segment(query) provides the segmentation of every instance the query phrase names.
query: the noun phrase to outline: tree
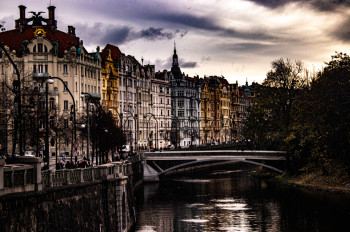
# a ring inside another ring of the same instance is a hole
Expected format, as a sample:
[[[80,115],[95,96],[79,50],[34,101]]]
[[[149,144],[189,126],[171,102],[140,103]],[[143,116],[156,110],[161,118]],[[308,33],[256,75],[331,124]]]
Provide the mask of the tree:
[[[243,132],[245,137],[252,140],[255,145],[259,147],[263,144],[268,147],[278,149],[286,149],[285,139],[288,137],[291,122],[293,105],[298,97],[298,89],[302,88],[305,85],[306,81],[302,76],[303,67],[302,62],[298,61],[293,62],[288,59],[285,62],[283,58],[279,58],[271,63],[272,67],[271,71],[269,71],[263,83],[255,87],[255,97],[253,105],[249,111],[249,115],[244,123],[244,127]]]
[[[347,171],[350,176],[350,158],[349,154],[350,146],[350,87],[350,57],[344,53],[336,53],[324,69],[318,73],[316,78],[311,83],[310,88],[305,88],[302,96],[296,105],[292,131],[288,141],[292,149],[298,168],[309,163],[314,163],[321,167],[324,174],[328,174],[328,167],[331,162],[336,161],[343,163],[347,167]]]

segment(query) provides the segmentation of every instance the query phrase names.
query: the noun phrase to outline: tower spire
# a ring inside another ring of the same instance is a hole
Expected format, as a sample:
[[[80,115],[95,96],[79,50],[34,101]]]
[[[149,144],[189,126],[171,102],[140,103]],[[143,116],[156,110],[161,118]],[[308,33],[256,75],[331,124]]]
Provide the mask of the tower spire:
[[[178,59],[178,57],[176,53],[176,43],[174,40],[174,48],[173,61],[172,66],[179,66]]]

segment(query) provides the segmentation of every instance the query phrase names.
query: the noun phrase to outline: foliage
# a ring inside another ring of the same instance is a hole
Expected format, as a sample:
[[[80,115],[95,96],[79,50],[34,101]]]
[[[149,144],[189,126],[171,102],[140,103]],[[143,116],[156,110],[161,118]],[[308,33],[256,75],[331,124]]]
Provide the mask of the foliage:
[[[255,98],[254,103],[250,110],[248,118],[244,123],[245,126],[243,130],[244,136],[248,139],[250,139],[257,148],[266,147],[264,148],[285,149],[284,139],[288,136],[292,113],[292,108],[298,96],[298,90],[303,86],[305,82],[301,75],[302,73],[302,63],[298,61],[293,62],[289,60],[285,61],[281,58],[272,62],[272,70],[268,72],[266,78],[262,84],[255,87]]]
[[[293,63],[289,61],[285,62],[281,59],[272,62],[272,68],[262,85],[255,88],[256,98],[245,123],[244,134],[254,142],[257,147],[278,148],[288,150],[288,164],[291,172],[296,172],[303,168],[312,166],[320,168],[323,174],[329,174],[331,163],[338,162],[343,163],[350,176],[350,57],[343,53],[336,53],[326,67],[313,78],[309,85],[309,80],[301,75],[302,67],[300,62]]]
[[[292,129],[297,138],[289,142],[293,144],[293,148],[295,155],[299,161],[302,161],[301,165],[311,162],[315,162],[321,167],[324,174],[327,174],[329,164],[334,160],[339,160],[349,167],[350,163],[349,151],[350,133],[349,135],[350,127],[349,123],[350,115],[350,57],[346,54],[340,53],[336,53],[324,69],[318,73],[317,78],[312,81],[310,88],[303,91],[303,96],[296,106],[295,116]],[[350,167],[348,171],[350,175]]]

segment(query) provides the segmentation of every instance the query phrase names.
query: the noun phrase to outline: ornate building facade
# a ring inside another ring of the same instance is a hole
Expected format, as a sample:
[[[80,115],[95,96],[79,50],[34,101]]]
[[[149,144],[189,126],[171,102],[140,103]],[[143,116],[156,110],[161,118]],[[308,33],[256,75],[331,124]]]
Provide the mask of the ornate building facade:
[[[98,51],[89,54],[84,47],[82,41],[76,36],[74,27],[68,25],[68,33],[58,30],[54,6],[48,6],[49,18],[43,18],[40,14],[34,12],[32,17],[27,18],[25,13],[26,7],[20,5],[20,17],[16,22],[16,29],[0,32],[0,40],[14,61],[20,73],[22,87],[22,103],[25,107],[22,112],[23,124],[21,129],[23,133],[23,148],[27,150],[33,150],[41,154],[43,150],[43,131],[47,125],[42,114],[45,104],[45,97],[43,93],[49,77],[53,77],[54,83],[48,85],[48,98],[47,102],[49,110],[50,142],[50,153],[64,153],[72,151],[72,144],[74,133],[70,133],[75,126],[71,119],[73,106],[75,105],[77,117],[84,113],[84,103],[81,97],[81,92],[86,92],[100,98],[101,90],[101,59]],[[16,73],[8,59],[1,50],[0,64],[1,68],[1,81],[8,86],[12,86],[12,81],[16,79]],[[62,132],[55,130],[57,124],[61,124],[68,129]],[[12,132],[14,123],[9,120],[8,129]],[[66,133],[65,137],[60,135],[61,140],[57,140],[57,133]],[[8,152],[12,152],[10,145]],[[39,112],[34,115],[34,111]]]
[[[172,120],[171,137],[172,143],[178,147],[187,147],[193,145],[200,145],[200,140],[201,116],[200,101],[201,85],[198,77],[191,78],[182,74],[179,66],[178,57],[176,53],[176,48],[174,48],[172,67],[169,76],[169,80],[171,88],[171,98]]]

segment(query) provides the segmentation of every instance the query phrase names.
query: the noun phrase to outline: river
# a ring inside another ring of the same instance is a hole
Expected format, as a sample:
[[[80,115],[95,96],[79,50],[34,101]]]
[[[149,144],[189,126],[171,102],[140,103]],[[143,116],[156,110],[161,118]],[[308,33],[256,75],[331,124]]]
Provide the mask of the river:
[[[238,165],[235,170],[218,170],[209,172],[199,173],[195,176],[191,176],[168,180],[160,183],[145,184],[137,193],[137,223],[135,232],[164,232],[223,231],[296,231],[300,232],[307,231],[350,231],[350,197],[342,194],[320,192],[312,190],[300,189],[294,187],[270,186],[264,181],[252,176],[252,170],[247,170]]]

